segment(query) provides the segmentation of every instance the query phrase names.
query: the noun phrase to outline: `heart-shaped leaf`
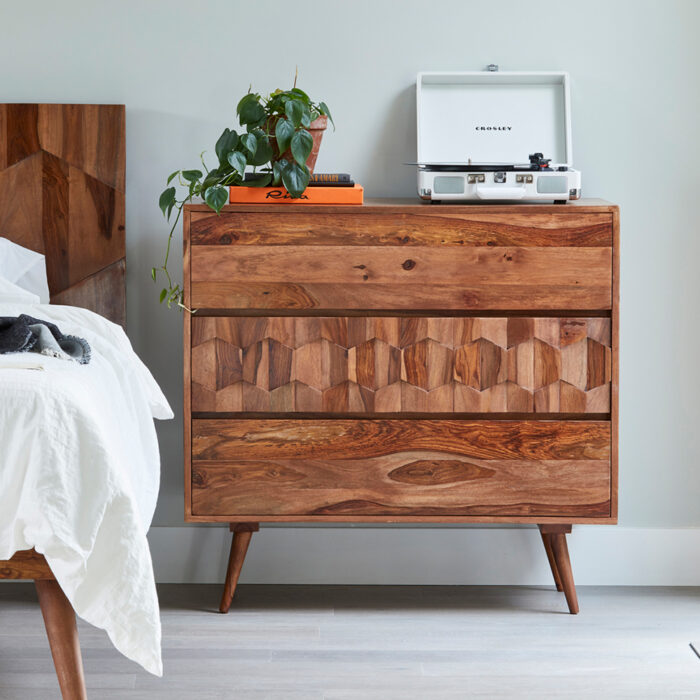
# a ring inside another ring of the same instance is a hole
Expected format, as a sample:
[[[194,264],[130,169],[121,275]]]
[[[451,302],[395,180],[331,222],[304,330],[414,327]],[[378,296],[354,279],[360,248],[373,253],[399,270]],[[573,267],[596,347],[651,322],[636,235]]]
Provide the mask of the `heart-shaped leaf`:
[[[311,112],[309,107],[305,105],[304,108],[301,120],[301,126],[308,128],[310,125],[312,120],[311,116]]]
[[[310,105],[310,99],[307,93],[302,90],[298,88],[291,88],[290,92],[305,103]]]
[[[176,191],[175,187],[170,187],[165,190],[161,193],[159,200],[159,207],[163,213],[166,217],[168,212],[169,207],[171,209],[175,202],[176,198]]]
[[[278,186],[281,182],[282,173],[289,163],[286,159],[281,159],[281,160],[273,162],[272,166],[273,170],[273,175],[272,186]]]
[[[313,138],[309,132],[303,129],[301,129],[294,134],[291,140],[291,148],[292,154],[296,162],[300,165],[305,165],[306,162],[313,148]]]
[[[300,99],[294,99],[288,101],[285,105],[285,113],[295,127],[298,128],[301,124],[302,118],[304,114],[305,105]]]
[[[180,173],[180,170],[177,170],[170,175],[167,180],[167,184],[169,185],[174,178]]]
[[[277,147],[280,154],[284,153],[290,146],[291,140],[295,133],[294,127],[289,119],[281,118],[277,121],[275,129],[275,134],[277,141]]]
[[[307,187],[310,175],[308,170],[305,165],[300,165],[295,162],[291,162],[282,172],[282,181],[285,187],[293,198],[299,198]]]
[[[242,97],[237,105],[236,112],[237,115],[240,115],[242,110],[246,104],[255,102],[259,102],[260,98],[259,94],[249,92]]]
[[[259,97],[256,95],[248,95],[240,102],[238,108],[239,120],[241,124],[254,125],[260,124],[265,118],[265,110],[259,102]]]
[[[196,170],[188,170],[182,171],[182,177],[190,183],[194,183],[202,177],[202,171],[194,169]]]
[[[239,151],[232,151],[228,156],[228,160],[230,164],[234,169],[243,179],[247,162],[245,155]]]
[[[251,133],[241,136],[241,141],[253,157],[255,155],[258,145],[258,141],[255,135]]]
[[[272,148],[267,135],[261,129],[256,129],[253,135],[257,142],[256,153],[247,159],[249,164],[255,166],[260,166],[269,162],[273,156]]]
[[[221,165],[227,162],[227,156],[230,151],[234,150],[238,142],[238,134],[233,130],[226,128],[217,141],[215,147],[215,151]]]
[[[204,196],[206,204],[218,214],[223,206],[225,205],[228,199],[228,190],[224,187],[217,185],[207,188]]]

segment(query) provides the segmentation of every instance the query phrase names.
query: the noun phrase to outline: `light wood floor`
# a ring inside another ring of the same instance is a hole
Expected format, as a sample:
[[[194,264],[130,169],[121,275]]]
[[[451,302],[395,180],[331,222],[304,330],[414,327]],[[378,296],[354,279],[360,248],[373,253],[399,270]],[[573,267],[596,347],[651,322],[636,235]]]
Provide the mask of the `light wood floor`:
[[[81,623],[80,630],[90,699],[162,700],[454,700],[466,698],[517,699],[700,698],[700,660],[689,646],[691,641],[700,652],[700,588],[579,588],[581,615],[568,616],[563,595],[547,588],[483,587],[379,587],[241,586],[229,616],[216,613],[220,586],[161,586],[165,678],[156,679],[119,655],[101,632]],[[32,584],[1,584],[0,589],[0,700],[51,700],[60,698]]]

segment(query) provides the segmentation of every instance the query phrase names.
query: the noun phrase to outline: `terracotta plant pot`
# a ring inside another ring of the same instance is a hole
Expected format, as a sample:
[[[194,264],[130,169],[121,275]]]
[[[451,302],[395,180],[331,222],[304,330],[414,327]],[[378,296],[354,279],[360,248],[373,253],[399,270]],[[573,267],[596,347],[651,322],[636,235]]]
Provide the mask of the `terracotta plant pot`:
[[[321,143],[323,134],[327,127],[327,116],[321,114],[318,118],[311,122],[310,126],[306,129],[311,135],[313,139],[313,145],[312,150],[306,162],[307,167],[312,175],[313,173]],[[270,135],[270,142],[274,155],[274,160],[285,159],[289,161],[294,160],[290,148],[280,156],[275,137]],[[274,127],[268,131],[274,134]]]

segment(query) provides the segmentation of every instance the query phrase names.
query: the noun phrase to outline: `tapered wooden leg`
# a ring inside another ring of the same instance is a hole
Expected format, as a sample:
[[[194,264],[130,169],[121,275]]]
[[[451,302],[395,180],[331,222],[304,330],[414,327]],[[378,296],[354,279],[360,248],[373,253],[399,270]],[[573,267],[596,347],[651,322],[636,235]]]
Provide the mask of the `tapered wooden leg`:
[[[226,579],[223,593],[220,605],[220,613],[226,613],[229,611],[235,592],[242,567],[253,532],[259,531],[259,523],[236,523],[230,525],[230,529],[233,534],[228,565]]]
[[[566,534],[571,532],[571,525],[541,525],[540,530],[544,536],[548,534],[556,567],[571,615],[579,613],[579,608],[573,575],[569,555],[566,538]]]
[[[556,588],[559,592],[563,591],[562,585],[551,544],[551,535],[541,532],[541,536],[550,567],[552,572]]]
[[[36,580],[35,583],[61,692],[64,700],[87,700],[81,653],[74,610],[56,580]]]

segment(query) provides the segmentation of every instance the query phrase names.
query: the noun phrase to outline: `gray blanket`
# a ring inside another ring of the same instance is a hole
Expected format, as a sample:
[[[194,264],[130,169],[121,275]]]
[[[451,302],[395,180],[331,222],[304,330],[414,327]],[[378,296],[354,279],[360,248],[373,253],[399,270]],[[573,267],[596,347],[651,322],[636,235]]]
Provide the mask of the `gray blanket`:
[[[23,314],[17,317],[0,317],[0,354],[23,352],[34,352],[63,359],[75,361],[81,364],[87,364],[90,360],[91,350],[89,345],[85,339],[75,336],[63,334],[55,324]]]

